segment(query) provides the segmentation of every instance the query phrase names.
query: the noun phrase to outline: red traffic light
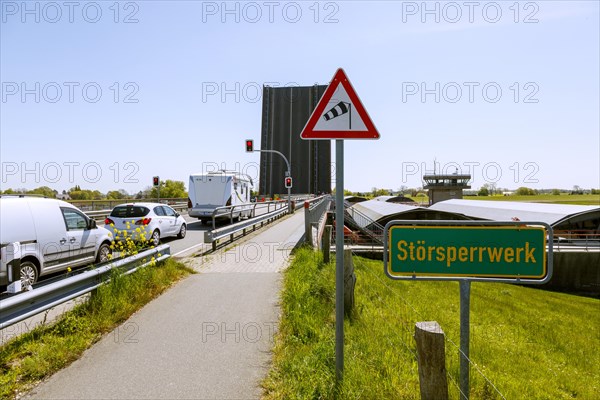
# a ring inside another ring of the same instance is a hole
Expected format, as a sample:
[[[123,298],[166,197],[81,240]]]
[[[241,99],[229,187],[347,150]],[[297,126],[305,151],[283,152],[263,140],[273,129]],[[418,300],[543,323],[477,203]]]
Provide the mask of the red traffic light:
[[[286,177],[284,182],[285,184],[285,188],[292,188],[292,178],[290,177]]]
[[[158,176],[154,176],[153,179],[153,185],[154,187],[158,187],[160,183],[160,180]]]
[[[246,152],[253,152],[253,140],[246,140]]]

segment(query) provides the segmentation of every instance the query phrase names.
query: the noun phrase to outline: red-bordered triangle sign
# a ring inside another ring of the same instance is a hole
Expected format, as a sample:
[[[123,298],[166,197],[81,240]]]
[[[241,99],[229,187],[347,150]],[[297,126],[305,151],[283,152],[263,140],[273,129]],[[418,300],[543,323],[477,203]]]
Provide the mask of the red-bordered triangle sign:
[[[310,140],[321,139],[325,140],[338,139],[379,139],[379,134],[368,114],[342,68],[339,68],[335,74],[316,107],[301,134],[301,138]]]

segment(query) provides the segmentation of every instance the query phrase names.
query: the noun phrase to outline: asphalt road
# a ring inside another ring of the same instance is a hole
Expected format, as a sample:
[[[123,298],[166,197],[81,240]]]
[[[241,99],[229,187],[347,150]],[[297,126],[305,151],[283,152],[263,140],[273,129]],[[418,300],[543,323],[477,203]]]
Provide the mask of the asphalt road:
[[[177,239],[176,237],[160,239],[162,243],[169,244],[171,248],[171,254],[176,257],[183,257],[193,253],[201,249],[204,242],[204,232],[212,229],[212,226],[203,225],[200,220],[184,215],[184,217],[187,223],[187,230],[186,237],[182,239]]]
[[[187,233],[185,238],[179,239],[175,237],[168,238],[164,238],[160,241],[170,245],[171,249],[171,255],[177,258],[183,258],[193,255],[201,250],[210,248],[209,244],[203,245],[204,232],[213,228],[213,227],[204,225],[199,221],[184,214],[184,217],[188,225]],[[52,308],[48,313],[42,313],[29,318],[19,323],[4,329],[0,330],[0,345],[13,338],[31,330],[37,326],[44,323],[50,323],[70,309],[80,301],[86,301],[87,295],[81,298],[73,300]],[[40,282],[41,285],[48,284],[64,277],[64,272],[57,273],[41,277]],[[255,215],[260,215],[267,211],[258,209]],[[0,300],[8,296],[8,293],[0,294]],[[222,223],[218,226],[222,226],[226,223]]]

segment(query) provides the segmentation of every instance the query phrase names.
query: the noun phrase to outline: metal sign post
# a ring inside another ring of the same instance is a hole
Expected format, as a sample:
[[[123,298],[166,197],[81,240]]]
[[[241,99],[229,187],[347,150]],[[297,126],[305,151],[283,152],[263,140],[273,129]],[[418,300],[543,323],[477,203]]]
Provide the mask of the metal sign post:
[[[339,383],[343,379],[344,356],[344,258],[344,197],[343,174],[343,144],[343,140],[337,139],[336,144],[336,216],[335,218],[336,226],[336,303],[335,309],[336,313],[335,342],[336,366],[336,377]]]
[[[469,360],[470,322],[470,290],[471,282],[468,280],[462,280],[459,282],[460,298],[460,378],[460,391],[462,394],[461,398],[468,400],[469,398],[469,376],[470,364]]]
[[[301,138],[307,140],[336,140],[336,192],[335,201],[336,211],[335,215],[336,237],[336,297],[335,313],[336,317],[335,336],[336,379],[339,384],[343,378],[344,356],[344,215],[344,202],[343,165],[344,161],[343,146],[343,141],[349,139],[379,139],[379,134],[342,68],[338,69],[310,117],[301,134]],[[352,108],[356,111],[353,115]]]

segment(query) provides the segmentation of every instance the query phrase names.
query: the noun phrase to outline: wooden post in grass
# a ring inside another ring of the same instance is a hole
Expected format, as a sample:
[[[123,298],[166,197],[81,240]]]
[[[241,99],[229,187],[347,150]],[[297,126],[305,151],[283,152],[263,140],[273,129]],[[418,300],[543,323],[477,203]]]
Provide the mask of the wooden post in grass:
[[[354,296],[354,291],[356,280],[356,276],[354,273],[354,267],[353,262],[352,253],[351,249],[344,249],[344,314],[347,316],[351,315],[354,305],[355,301]]]
[[[421,400],[448,400],[447,376],[445,364],[445,341],[444,334],[439,324],[434,321],[428,321],[426,322],[417,322],[415,328],[415,338],[417,346],[418,366],[420,384]]]
[[[330,259],[331,238],[332,230],[332,226],[330,225],[326,225],[324,229],[322,240],[323,263],[329,263]]]

